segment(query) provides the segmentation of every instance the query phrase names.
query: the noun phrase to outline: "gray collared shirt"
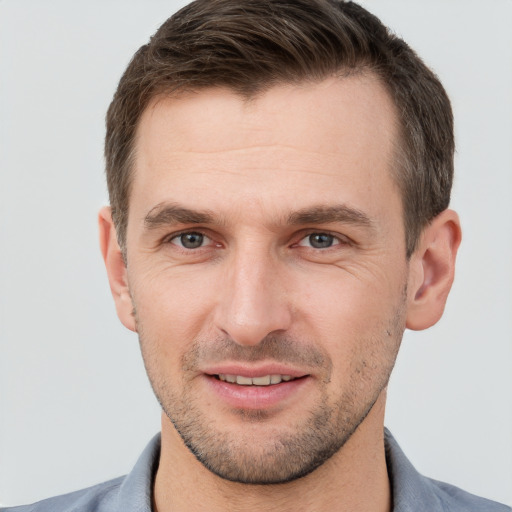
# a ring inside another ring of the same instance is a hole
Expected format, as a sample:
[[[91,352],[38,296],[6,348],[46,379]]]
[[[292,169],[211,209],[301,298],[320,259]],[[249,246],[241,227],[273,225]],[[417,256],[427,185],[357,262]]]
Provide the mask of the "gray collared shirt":
[[[31,505],[17,507],[1,508],[1,512],[152,512],[152,487],[158,465],[160,450],[160,435],[156,435],[150,442],[140,457],[133,469],[128,475],[82,490],[41,501]],[[418,473],[406,457],[391,434],[386,429],[385,434],[386,457],[393,495],[393,512],[512,512],[512,508],[468,493],[456,487],[424,477]]]

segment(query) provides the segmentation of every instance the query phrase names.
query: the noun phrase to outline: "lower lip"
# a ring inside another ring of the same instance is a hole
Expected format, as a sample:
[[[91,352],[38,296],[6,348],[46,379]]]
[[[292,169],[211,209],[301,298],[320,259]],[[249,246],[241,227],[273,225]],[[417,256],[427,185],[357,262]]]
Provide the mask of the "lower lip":
[[[277,384],[266,386],[246,386],[234,384],[223,381],[211,376],[206,376],[206,380],[210,388],[220,399],[233,408],[250,410],[267,409],[281,405],[294,398],[310,380],[308,376]]]

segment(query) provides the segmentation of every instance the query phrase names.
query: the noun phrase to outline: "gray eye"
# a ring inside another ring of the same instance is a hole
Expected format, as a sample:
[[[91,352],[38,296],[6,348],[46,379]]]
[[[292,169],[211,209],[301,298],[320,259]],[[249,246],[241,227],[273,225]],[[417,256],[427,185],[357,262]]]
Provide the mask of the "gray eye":
[[[326,248],[330,247],[335,244],[336,238],[332,235],[324,233],[314,233],[308,236],[308,240],[311,247],[319,249]]]
[[[191,232],[187,233],[184,233],[180,235],[173,239],[174,243],[183,247],[187,249],[194,249],[198,248],[202,246],[204,242],[204,235],[200,233],[196,232]]]

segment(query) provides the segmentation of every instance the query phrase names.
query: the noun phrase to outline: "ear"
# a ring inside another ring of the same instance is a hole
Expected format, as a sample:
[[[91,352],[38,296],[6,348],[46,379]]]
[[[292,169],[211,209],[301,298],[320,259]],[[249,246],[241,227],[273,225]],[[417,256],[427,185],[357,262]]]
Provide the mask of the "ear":
[[[461,231],[459,217],[453,210],[445,210],[434,219],[424,230],[418,247],[411,257],[409,280],[409,304],[406,322],[406,327],[413,330],[423,330],[435,324],[442,316],[448,295],[454,278],[456,254],[461,241]]]
[[[136,324],[133,312],[134,308],[129,290],[126,265],[120,248],[117,239],[115,227],[112,219],[110,207],[105,207],[100,210],[98,218],[99,224],[99,228],[100,248],[102,253],[106,268],[112,295],[115,303],[118,316],[124,326],[133,331],[136,331]]]

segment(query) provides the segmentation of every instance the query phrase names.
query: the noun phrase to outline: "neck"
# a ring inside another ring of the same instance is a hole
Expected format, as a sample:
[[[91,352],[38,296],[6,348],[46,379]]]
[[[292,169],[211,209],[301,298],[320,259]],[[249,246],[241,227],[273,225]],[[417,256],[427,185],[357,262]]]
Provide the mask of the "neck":
[[[391,494],[386,465],[383,432],[385,393],[383,393],[365,419],[346,443],[335,455],[307,476],[285,484],[271,485],[249,485],[227,481],[210,472],[191,454],[166,416],[162,415],[162,445],[159,468],[156,476],[154,492],[154,508],[156,512],[192,512],[205,510],[205,503],[210,512],[269,510],[280,512],[289,511],[300,512],[312,511],[391,512]]]

